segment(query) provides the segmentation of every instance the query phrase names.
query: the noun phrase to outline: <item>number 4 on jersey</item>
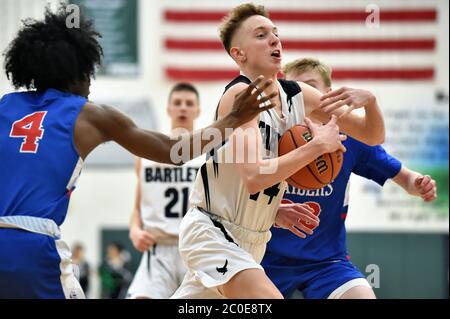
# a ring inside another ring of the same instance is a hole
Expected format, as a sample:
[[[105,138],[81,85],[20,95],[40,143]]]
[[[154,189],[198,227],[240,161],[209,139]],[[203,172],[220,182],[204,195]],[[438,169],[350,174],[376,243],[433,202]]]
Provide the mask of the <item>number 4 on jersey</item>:
[[[23,143],[21,144],[20,153],[36,153],[38,149],[39,143],[38,145],[39,140],[43,138],[44,130],[42,124],[47,111],[43,111],[39,112],[36,112],[26,116],[19,120],[13,123],[10,134],[10,137],[17,138],[23,138]]]

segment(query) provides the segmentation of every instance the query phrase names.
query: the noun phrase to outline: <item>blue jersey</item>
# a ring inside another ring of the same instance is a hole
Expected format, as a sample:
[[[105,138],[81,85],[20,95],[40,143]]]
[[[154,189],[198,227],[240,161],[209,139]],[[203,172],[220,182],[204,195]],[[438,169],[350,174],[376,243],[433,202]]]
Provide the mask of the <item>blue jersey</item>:
[[[86,102],[85,98],[51,89],[44,92],[24,92],[5,95],[0,101],[0,278],[0,299],[7,298],[79,298],[85,296],[74,275],[68,246],[59,239],[59,227],[66,217],[70,196],[82,167],[82,161],[74,145],[74,126],[79,113]]]
[[[320,225],[314,230],[314,234],[303,239],[299,238],[292,233],[284,229],[272,228],[272,237],[267,246],[267,254],[285,257],[302,262],[321,262],[329,260],[347,260],[345,223],[348,207],[344,201],[351,172],[374,181],[381,185],[388,179],[397,175],[401,167],[401,163],[389,154],[380,146],[371,147],[349,137],[343,143],[347,149],[341,170],[336,179],[330,184],[321,189],[308,191],[297,189],[289,185],[283,200],[298,203],[308,203],[316,212],[320,212]]]
[[[10,93],[4,96],[0,101],[0,216],[29,216],[52,219],[58,226],[62,224],[66,216],[70,194],[81,169],[82,162],[74,145],[74,126],[80,111],[87,100],[82,97],[61,92],[54,89],[49,89],[43,93],[33,92]]]

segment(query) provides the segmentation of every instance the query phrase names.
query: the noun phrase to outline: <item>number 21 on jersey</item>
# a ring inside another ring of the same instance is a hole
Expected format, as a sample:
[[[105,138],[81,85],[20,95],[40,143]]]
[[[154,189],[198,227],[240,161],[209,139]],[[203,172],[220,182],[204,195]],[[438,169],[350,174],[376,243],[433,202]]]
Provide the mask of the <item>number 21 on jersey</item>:
[[[40,111],[25,116],[21,119],[14,122],[11,128],[10,137],[15,138],[24,138],[20,148],[20,153],[37,153],[39,142],[42,138],[44,134],[44,129],[42,123],[48,111]]]

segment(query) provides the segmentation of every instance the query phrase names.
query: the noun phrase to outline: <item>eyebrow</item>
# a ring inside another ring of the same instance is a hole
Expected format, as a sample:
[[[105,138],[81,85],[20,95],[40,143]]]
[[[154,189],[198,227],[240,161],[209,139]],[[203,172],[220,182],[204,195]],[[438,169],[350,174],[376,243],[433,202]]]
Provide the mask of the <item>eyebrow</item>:
[[[264,32],[267,28],[263,26],[260,26],[256,28],[255,27],[254,32],[261,30],[264,30]],[[273,31],[278,31],[277,27],[273,27],[272,30]]]

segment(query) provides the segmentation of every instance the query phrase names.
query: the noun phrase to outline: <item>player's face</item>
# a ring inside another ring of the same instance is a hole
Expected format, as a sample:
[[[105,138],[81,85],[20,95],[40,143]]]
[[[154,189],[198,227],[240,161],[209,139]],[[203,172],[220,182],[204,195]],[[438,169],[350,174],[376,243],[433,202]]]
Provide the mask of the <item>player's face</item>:
[[[291,80],[303,82],[315,88],[321,92],[321,93],[325,94],[331,90],[331,88],[325,85],[324,81],[321,75],[318,71],[312,70],[308,71],[306,71],[302,73],[300,72],[292,71],[286,74],[285,77],[287,80]]]
[[[176,127],[190,128],[193,124],[193,122],[198,116],[200,111],[199,106],[199,102],[195,93],[190,91],[176,91],[172,93],[169,101],[168,110],[168,114],[172,120],[173,126]]]
[[[282,54],[282,46],[278,35],[278,31],[270,19],[259,15],[255,15],[246,19],[236,34],[236,44],[242,50],[245,57],[245,62],[253,69],[259,70],[259,69],[277,72],[281,70]]]

